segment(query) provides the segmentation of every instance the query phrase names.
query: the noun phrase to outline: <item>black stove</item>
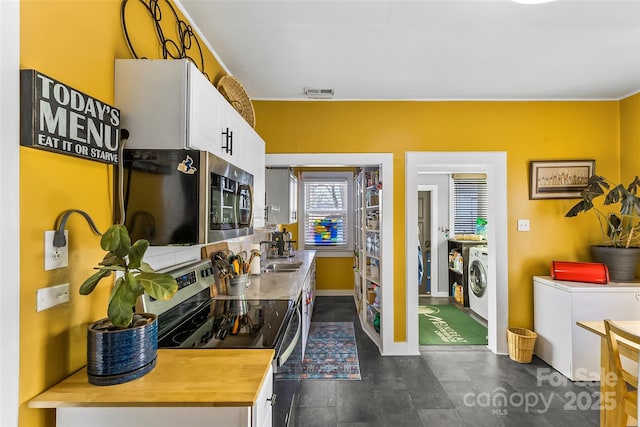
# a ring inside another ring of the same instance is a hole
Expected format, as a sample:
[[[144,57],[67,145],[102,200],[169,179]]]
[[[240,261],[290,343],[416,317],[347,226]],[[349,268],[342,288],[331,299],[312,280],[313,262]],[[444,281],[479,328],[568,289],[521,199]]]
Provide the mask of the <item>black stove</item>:
[[[155,313],[158,317],[158,348],[277,348],[283,338],[284,333],[283,329],[294,312],[294,302],[289,300],[251,300],[243,297],[216,299],[221,288],[218,271],[209,260],[201,260],[166,269],[160,271],[172,275],[178,282],[179,290],[170,301],[158,301],[145,294],[142,299],[142,311]]]
[[[276,348],[282,338],[281,331],[293,309],[293,301],[281,300],[223,300],[209,299],[195,310],[178,325],[163,335],[159,335],[158,348]],[[159,316],[159,325],[163,324],[163,316]]]

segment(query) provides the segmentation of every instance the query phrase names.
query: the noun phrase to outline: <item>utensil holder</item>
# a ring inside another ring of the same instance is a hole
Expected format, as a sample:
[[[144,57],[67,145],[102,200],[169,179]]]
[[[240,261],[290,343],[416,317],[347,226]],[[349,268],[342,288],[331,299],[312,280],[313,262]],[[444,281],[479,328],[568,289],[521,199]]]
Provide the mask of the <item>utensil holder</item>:
[[[227,294],[235,296],[244,296],[246,288],[249,282],[249,274],[243,274],[233,277],[229,278],[227,289]]]

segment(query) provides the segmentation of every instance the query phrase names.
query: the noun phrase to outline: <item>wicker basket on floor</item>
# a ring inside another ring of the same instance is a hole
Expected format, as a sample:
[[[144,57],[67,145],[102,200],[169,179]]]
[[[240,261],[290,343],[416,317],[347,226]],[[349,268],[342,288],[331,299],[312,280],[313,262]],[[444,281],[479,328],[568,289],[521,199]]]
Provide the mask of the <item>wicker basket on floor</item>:
[[[522,328],[508,328],[507,332],[509,355],[511,359],[519,363],[530,363],[532,360],[533,352],[537,336],[535,332]]]

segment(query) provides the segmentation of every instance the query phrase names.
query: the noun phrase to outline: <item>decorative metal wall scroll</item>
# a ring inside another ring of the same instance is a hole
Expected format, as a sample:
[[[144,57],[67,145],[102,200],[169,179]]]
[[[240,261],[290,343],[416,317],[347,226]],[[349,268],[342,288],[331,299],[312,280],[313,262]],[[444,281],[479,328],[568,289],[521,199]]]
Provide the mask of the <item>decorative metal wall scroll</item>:
[[[180,19],[175,9],[169,0],[123,0],[121,6],[121,20],[125,39],[132,56],[137,59],[150,59],[146,56],[140,56],[134,47],[130,32],[126,24],[127,11],[134,12],[130,10],[137,5],[144,8],[149,14],[161,49],[162,59],[180,59],[185,58],[193,62],[204,75],[210,80],[204,69],[204,58],[200,43],[190,24]]]

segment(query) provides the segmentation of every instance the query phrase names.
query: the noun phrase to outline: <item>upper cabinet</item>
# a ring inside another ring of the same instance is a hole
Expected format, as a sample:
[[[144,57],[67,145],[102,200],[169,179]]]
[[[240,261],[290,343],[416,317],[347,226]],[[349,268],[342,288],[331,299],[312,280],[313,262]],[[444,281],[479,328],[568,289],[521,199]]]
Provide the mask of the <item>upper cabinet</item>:
[[[178,149],[183,148],[205,150],[253,174],[249,166],[257,162],[247,157],[259,156],[264,163],[264,141],[262,141],[262,151],[247,151],[247,140],[259,138],[252,128],[198,69],[193,63],[186,59],[167,60],[121,59],[115,61],[115,104],[122,112],[121,126],[131,132],[126,148]]]
[[[115,104],[122,112],[121,126],[131,133],[125,148],[152,149],[190,149],[207,151],[252,174],[254,178],[254,227],[262,227],[265,223],[265,142],[198,69],[193,63],[186,59],[165,60],[119,59],[115,61]]]
[[[288,224],[297,222],[298,186],[296,177],[290,169],[286,168],[267,168],[265,173],[266,189],[266,223],[271,224]]]

